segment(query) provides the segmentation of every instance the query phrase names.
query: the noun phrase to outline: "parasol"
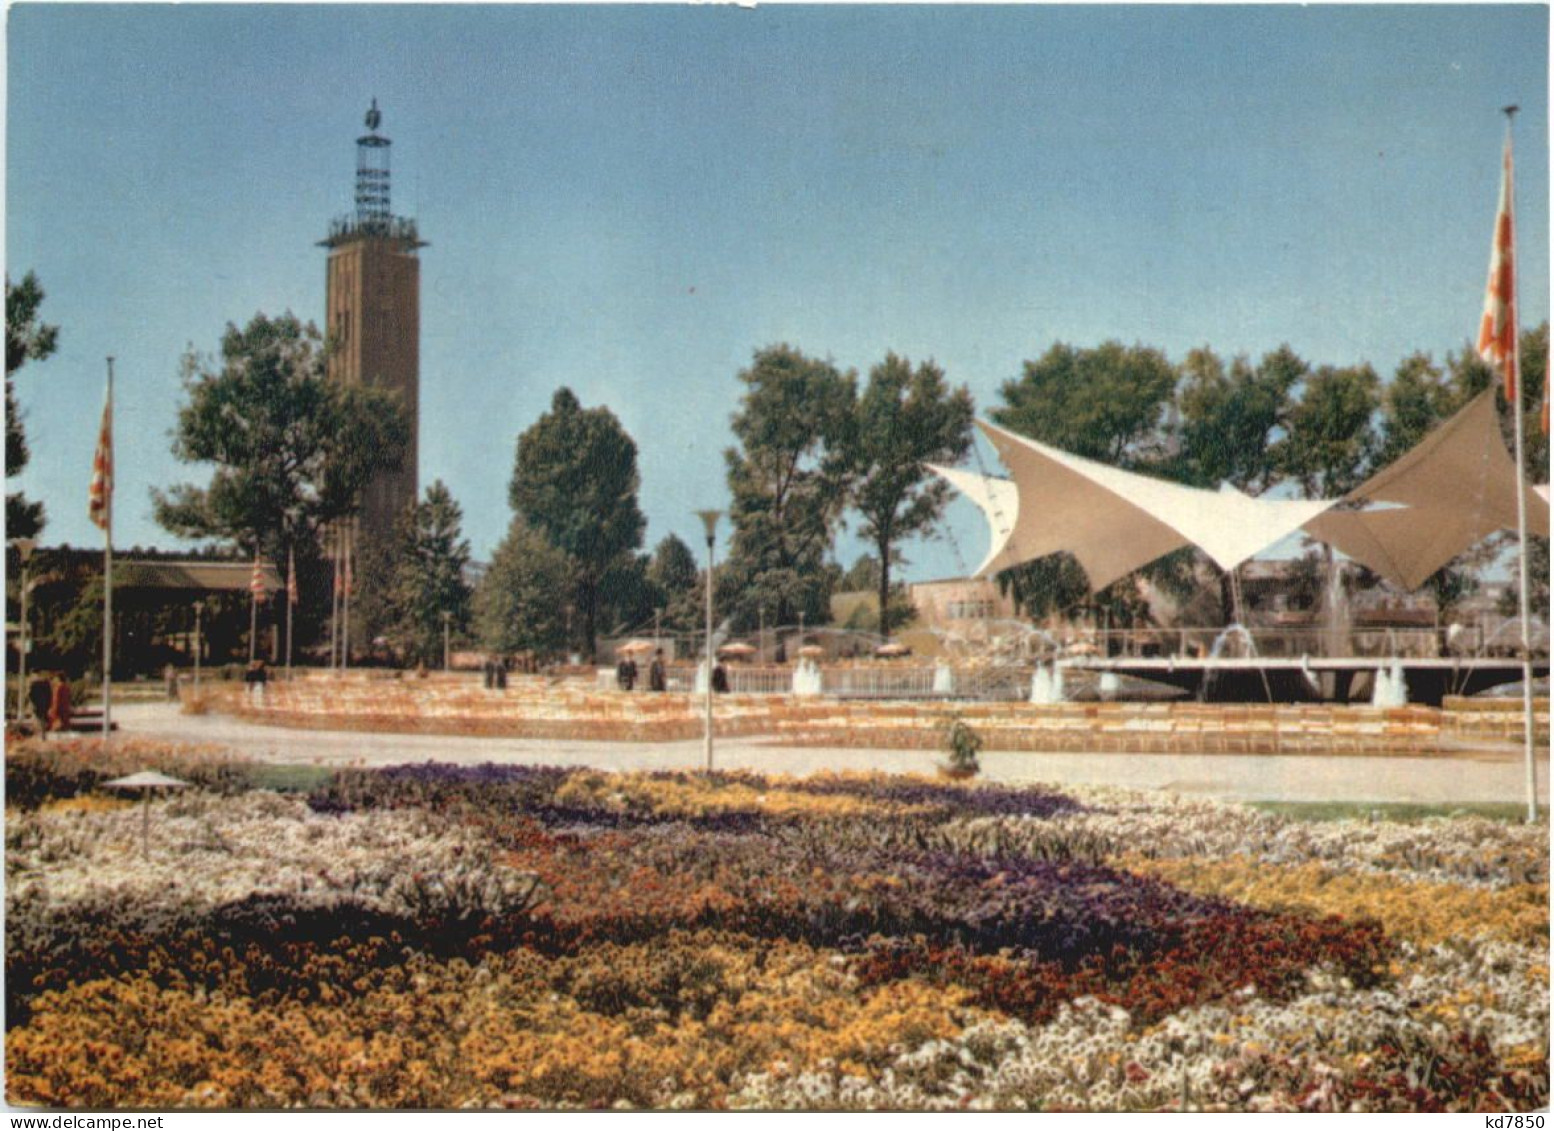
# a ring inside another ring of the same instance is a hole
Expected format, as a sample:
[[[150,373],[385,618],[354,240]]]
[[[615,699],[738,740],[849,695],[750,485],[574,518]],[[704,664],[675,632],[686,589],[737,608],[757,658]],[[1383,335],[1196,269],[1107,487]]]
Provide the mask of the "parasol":
[[[108,788],[135,790],[141,791],[143,800],[143,826],[142,830],[143,854],[149,855],[149,799],[151,790],[157,788],[186,788],[190,783],[158,772],[150,771],[142,771],[137,773],[103,783]]]

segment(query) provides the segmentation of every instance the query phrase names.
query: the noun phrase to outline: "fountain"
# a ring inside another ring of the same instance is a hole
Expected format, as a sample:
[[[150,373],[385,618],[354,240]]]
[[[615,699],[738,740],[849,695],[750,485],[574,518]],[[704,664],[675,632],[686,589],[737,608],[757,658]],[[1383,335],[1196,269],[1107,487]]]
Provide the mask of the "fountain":
[[[1239,639],[1244,649],[1243,655],[1247,657],[1255,657],[1257,653],[1254,638],[1248,629],[1239,623],[1233,622],[1225,627],[1213,640],[1210,650],[1210,658],[1219,658],[1226,643],[1232,638]]]
[[[1375,677],[1372,698],[1372,706],[1378,708],[1394,708],[1407,706],[1407,684],[1401,662],[1395,660],[1390,669],[1378,668]]]
[[[797,697],[819,696],[822,692],[822,676],[819,666],[807,657],[799,660],[794,670],[792,681],[792,694]]]
[[[1065,702],[1062,667],[1056,665],[1049,666],[1039,663],[1032,677],[1030,703],[1038,705],[1050,705]]]

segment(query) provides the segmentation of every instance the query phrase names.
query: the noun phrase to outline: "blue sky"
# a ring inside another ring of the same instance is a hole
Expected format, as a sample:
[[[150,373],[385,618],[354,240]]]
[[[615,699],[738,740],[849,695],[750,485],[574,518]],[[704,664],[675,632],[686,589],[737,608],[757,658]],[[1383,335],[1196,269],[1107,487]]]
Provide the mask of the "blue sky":
[[[148,489],[206,475],[170,455],[184,350],[214,351],[225,323],[283,311],[322,320],[326,225],[351,208],[355,142],[369,98],[377,97],[393,148],[395,212],[416,216],[423,234],[421,484],[443,478],[463,507],[476,557],[487,558],[505,530],[514,442],[566,384],[587,404],[609,404],[638,443],[648,547],[669,531],[699,545],[694,509],[727,504],[722,460],[742,368],[757,348],[781,340],[864,373],[889,351],[936,360],[988,411],[1001,384],[1057,340],[1088,346],[1112,338],[1158,346],[1177,360],[1196,345],[1256,356],[1286,341],[1313,363],[1373,363],[1386,377],[1409,352],[1462,349],[1482,306],[1506,102],[1517,102],[1521,300],[1527,326],[1548,312],[1547,8],[1541,5],[1244,7],[682,6],[20,5],[7,11],[6,271],[40,275],[61,348],[17,379],[34,459],[17,486],[48,505],[47,542],[94,543],[85,503],[107,354],[116,356],[119,426],[116,543],[176,545],[151,519]],[[906,546],[909,580],[956,574],[981,560],[988,536],[974,507],[955,505],[948,539]],[[848,564],[861,548],[845,536],[837,553]]]

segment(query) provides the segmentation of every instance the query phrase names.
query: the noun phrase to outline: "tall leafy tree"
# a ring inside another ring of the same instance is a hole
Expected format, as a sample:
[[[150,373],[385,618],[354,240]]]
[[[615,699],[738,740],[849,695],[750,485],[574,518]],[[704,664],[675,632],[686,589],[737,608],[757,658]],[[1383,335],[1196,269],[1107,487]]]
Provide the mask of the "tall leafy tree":
[[[615,634],[638,630],[652,620],[657,595],[648,574],[651,559],[647,554],[627,554],[620,555],[600,579],[600,626],[608,626]]]
[[[470,543],[461,535],[462,510],[440,479],[427,488],[424,499],[408,506],[396,527],[388,592],[390,618],[385,630],[389,639],[406,659],[434,666],[441,662],[444,636],[444,613],[451,633],[462,635],[470,628],[471,590],[463,575],[470,558]]]
[[[1000,391],[1005,403],[991,413],[995,422],[1011,430],[1076,454],[1123,467],[1136,467],[1157,456],[1158,427],[1177,380],[1177,370],[1160,351],[1140,345],[1128,347],[1111,340],[1091,350],[1055,343],[1038,361],[1025,361],[1021,377],[1004,383]]]
[[[1177,392],[1179,451],[1171,469],[1177,479],[1208,488],[1226,482],[1249,494],[1262,494],[1279,476],[1272,453],[1276,432],[1282,423],[1291,389],[1304,377],[1309,367],[1286,345],[1266,355],[1255,368],[1246,358],[1236,357],[1228,366],[1206,346],[1189,352],[1182,365],[1182,381]]]
[[[801,611],[812,624],[828,619],[831,575],[825,568],[830,545],[846,502],[849,476],[845,440],[856,405],[856,376],[827,361],[811,358],[784,343],[756,351],[751,365],[738,375],[745,389],[731,424],[737,444],[725,452],[734,534],[729,562],[719,581],[736,623],[742,627],[754,626],[764,608],[771,623],[793,624]]]
[[[526,525],[521,517],[515,517],[474,592],[473,609],[476,634],[484,649],[501,654],[530,651],[542,656],[553,655],[567,648],[568,602],[557,600],[557,595],[571,592],[574,566],[570,558],[538,531]]]
[[[305,636],[323,615],[329,584],[317,537],[322,524],[354,513],[368,480],[380,470],[396,468],[403,460],[409,437],[408,417],[395,396],[380,390],[330,381],[325,377],[323,345],[317,330],[288,313],[273,319],[259,313],[243,329],[229,323],[216,359],[190,351],[182,360],[185,395],[174,432],[173,453],[183,462],[212,466],[207,486],[186,483],[152,493],[155,518],[164,528],[181,537],[220,540],[284,566],[295,556],[303,595],[301,633]]]
[[[167,530],[182,537],[220,539],[284,562],[290,549],[311,545],[313,532],[324,522],[352,514],[367,483],[377,471],[399,467],[408,443],[408,419],[395,397],[380,390],[328,381],[324,373],[324,356],[319,331],[288,314],[273,319],[259,314],[244,329],[228,324],[217,360],[191,352],[183,359],[186,402],[179,411],[172,451],[183,462],[214,465],[209,485],[182,484],[152,493],[156,518]]]
[[[970,450],[973,403],[967,388],[950,389],[942,369],[931,360],[913,367],[910,361],[891,353],[871,370],[842,447],[852,481],[852,504],[862,517],[861,534],[875,546],[879,568],[877,587],[881,633],[889,635],[892,615],[890,573],[902,541],[931,533],[943,514],[952,492],[948,483],[928,470],[927,462],[956,463]]]
[[[5,389],[6,443],[5,473],[8,479],[24,470],[30,457],[18,400],[15,395],[13,377],[27,362],[44,360],[56,351],[58,339],[58,327],[41,323],[37,315],[46,294],[35,274],[29,271],[18,285],[6,278],[6,385]],[[45,520],[43,505],[26,499],[20,492],[8,494],[6,500],[6,531],[9,538],[34,537],[42,530]]]
[[[1534,482],[1548,482],[1550,453],[1549,436],[1542,429],[1542,402],[1545,388],[1550,345],[1550,324],[1546,321],[1520,336],[1521,396],[1523,406],[1524,468]]]
[[[1323,366],[1307,377],[1299,396],[1286,413],[1286,435],[1274,445],[1274,458],[1280,470],[1299,485],[1307,498],[1335,498],[1358,486],[1370,472],[1380,442],[1373,421],[1380,404],[1380,382],[1374,370],[1367,364],[1348,367]]]
[[[677,631],[693,631],[699,623],[701,585],[699,572],[694,553],[687,544],[673,534],[664,537],[655,548],[646,574],[653,589],[656,608],[662,611],[662,626]]]
[[[636,500],[639,486],[636,445],[607,407],[584,409],[570,389],[562,388],[555,392],[550,410],[518,438],[515,468],[509,489],[509,501],[516,514],[573,562],[573,580],[567,587],[580,620],[582,641],[588,655],[595,653],[607,578],[622,569],[641,544],[646,522]]]

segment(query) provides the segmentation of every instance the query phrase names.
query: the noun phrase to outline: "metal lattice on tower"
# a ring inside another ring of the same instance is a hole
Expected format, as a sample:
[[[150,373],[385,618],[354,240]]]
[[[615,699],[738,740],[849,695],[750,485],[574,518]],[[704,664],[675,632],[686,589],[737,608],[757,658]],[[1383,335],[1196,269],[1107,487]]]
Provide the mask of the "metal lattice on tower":
[[[410,250],[426,245],[419,239],[415,219],[394,216],[391,205],[391,170],[390,166],[391,140],[378,132],[383,117],[374,97],[364,119],[368,133],[356,139],[357,153],[354,214],[337,218],[331,223],[328,237],[321,242],[322,246],[331,247],[356,239],[373,237],[394,240]]]
[[[357,139],[357,163],[355,197],[356,217],[358,225],[365,230],[388,225],[393,218],[390,204],[391,180],[390,162],[391,140],[376,133],[381,121],[381,115],[374,97],[365,118],[368,134]]]

